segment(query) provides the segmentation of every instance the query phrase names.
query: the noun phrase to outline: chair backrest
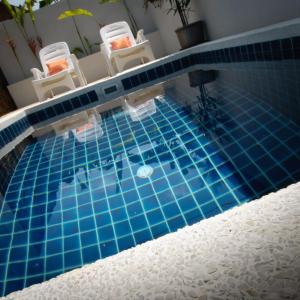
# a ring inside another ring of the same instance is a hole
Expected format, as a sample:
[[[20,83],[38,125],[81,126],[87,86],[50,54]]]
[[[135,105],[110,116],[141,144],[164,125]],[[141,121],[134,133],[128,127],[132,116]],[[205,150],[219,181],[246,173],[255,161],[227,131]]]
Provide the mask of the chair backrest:
[[[59,42],[47,46],[40,50],[39,55],[43,70],[46,75],[48,75],[48,70],[47,63],[54,61],[58,59],[63,59],[63,58],[67,59],[68,65],[68,69],[73,69],[74,67],[71,57],[70,51],[68,46],[67,43],[63,42]]]
[[[100,35],[104,44],[106,49],[111,52],[111,42],[117,39],[124,37],[128,37],[132,46],[136,45],[136,42],[134,37],[129,26],[125,21],[120,21],[122,22],[118,22],[110,24],[105,26],[100,29]]]

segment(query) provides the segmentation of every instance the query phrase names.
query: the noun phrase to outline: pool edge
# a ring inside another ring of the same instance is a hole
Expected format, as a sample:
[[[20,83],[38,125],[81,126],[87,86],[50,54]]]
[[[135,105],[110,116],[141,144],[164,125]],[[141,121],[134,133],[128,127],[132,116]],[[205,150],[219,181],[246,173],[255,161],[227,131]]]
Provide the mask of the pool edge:
[[[127,250],[115,255],[69,272],[47,281],[7,295],[5,299],[33,299],[42,295],[59,299],[73,298],[112,299],[138,298],[142,296],[147,299],[158,297],[174,299],[189,299],[196,297],[206,299],[212,297],[259,297],[272,295],[273,299],[282,295],[296,295],[300,293],[296,270],[300,265],[300,237],[297,233],[300,229],[299,219],[300,213],[300,181],[276,192],[266,195],[259,199],[232,209],[221,214],[184,228],[157,239]],[[285,286],[281,283],[288,279],[290,284]],[[266,278],[273,278],[267,282]]]

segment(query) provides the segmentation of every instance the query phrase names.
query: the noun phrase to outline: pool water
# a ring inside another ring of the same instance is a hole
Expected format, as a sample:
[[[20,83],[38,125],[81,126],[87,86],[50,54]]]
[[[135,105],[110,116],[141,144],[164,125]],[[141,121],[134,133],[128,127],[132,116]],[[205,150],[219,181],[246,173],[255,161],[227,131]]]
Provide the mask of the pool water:
[[[112,255],[215,215],[285,186],[300,179],[300,144],[299,127],[279,114],[269,106],[229,86],[220,93],[213,94],[216,100],[215,105],[207,110],[206,114],[196,112],[178,103],[192,95],[171,89],[167,91],[163,101],[156,101],[157,112],[141,121],[132,122],[129,116],[119,110],[106,113],[101,124],[103,135],[98,135],[99,128],[90,126],[85,138],[78,139],[74,130],[62,135],[45,137],[27,146],[20,160],[9,185],[2,208],[0,222],[0,296],[49,279],[67,271]],[[137,176],[142,172],[146,176]]]

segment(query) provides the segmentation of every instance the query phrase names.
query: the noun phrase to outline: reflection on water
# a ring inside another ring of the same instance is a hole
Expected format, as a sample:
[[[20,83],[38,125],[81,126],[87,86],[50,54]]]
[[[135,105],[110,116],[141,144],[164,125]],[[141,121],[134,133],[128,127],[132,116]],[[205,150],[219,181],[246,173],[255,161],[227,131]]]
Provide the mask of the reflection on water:
[[[246,97],[232,97],[235,93],[230,89],[212,95],[216,101],[205,109],[192,110],[174,103],[191,96],[170,88],[163,101],[156,101],[157,109],[156,113],[134,123],[127,114],[118,109],[102,114],[103,120],[96,118],[78,130],[72,129],[61,135],[44,137],[27,147],[12,178],[1,213],[0,222],[0,244],[1,266],[8,271],[6,281],[20,280],[20,285],[26,286],[44,279],[118,252],[219,213],[232,207],[251,200],[299,179],[296,169],[300,164],[295,154],[300,152],[300,137],[291,123],[284,122],[271,110]],[[140,178],[137,174],[140,167],[147,165],[154,169],[150,178]],[[16,260],[24,265],[23,273],[17,277],[11,269]],[[268,122],[262,122],[260,115],[268,114]],[[199,91],[189,100],[198,102]],[[245,113],[250,106],[253,113]]]
[[[176,159],[188,154],[193,148],[192,143],[185,145],[179,134],[173,133],[167,139],[162,136],[137,144],[134,139],[135,131],[122,137],[122,142],[112,146],[112,153],[118,153],[111,156],[110,155],[102,159],[92,161],[87,164],[83,164],[76,167],[76,161],[74,168],[63,170],[62,175],[62,183],[58,185],[57,190],[61,190],[61,196],[67,196],[63,193],[75,185],[77,193],[85,192],[89,187],[89,178],[103,178],[97,182],[98,187],[110,186],[114,186],[116,194],[120,192],[120,187],[119,182],[124,178],[131,176],[130,169],[134,170],[145,164],[154,166],[154,168],[163,165],[167,172],[177,168],[182,169],[184,174],[187,174],[197,166],[193,165],[186,167],[187,161],[180,159],[175,163]],[[71,131],[68,138],[65,141],[65,145],[70,145],[75,144],[76,152],[82,152],[86,147],[86,142],[79,142]],[[154,134],[160,130],[157,125],[152,125],[147,132],[150,135]],[[193,160],[200,160],[201,158],[196,151],[191,153]],[[76,154],[74,159],[76,160]]]

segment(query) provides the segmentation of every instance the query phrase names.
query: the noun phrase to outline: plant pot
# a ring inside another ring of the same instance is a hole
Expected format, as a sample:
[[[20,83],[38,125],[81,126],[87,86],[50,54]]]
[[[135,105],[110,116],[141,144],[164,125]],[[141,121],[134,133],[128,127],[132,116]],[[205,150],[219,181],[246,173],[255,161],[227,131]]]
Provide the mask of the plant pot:
[[[192,87],[196,87],[211,82],[215,80],[217,76],[217,72],[213,70],[203,71],[205,70],[197,70],[188,73],[190,85]]]
[[[181,27],[175,30],[177,37],[182,48],[183,49],[185,49],[196,45],[207,41],[206,26],[204,21],[197,21],[195,22],[190,24],[186,26]]]

